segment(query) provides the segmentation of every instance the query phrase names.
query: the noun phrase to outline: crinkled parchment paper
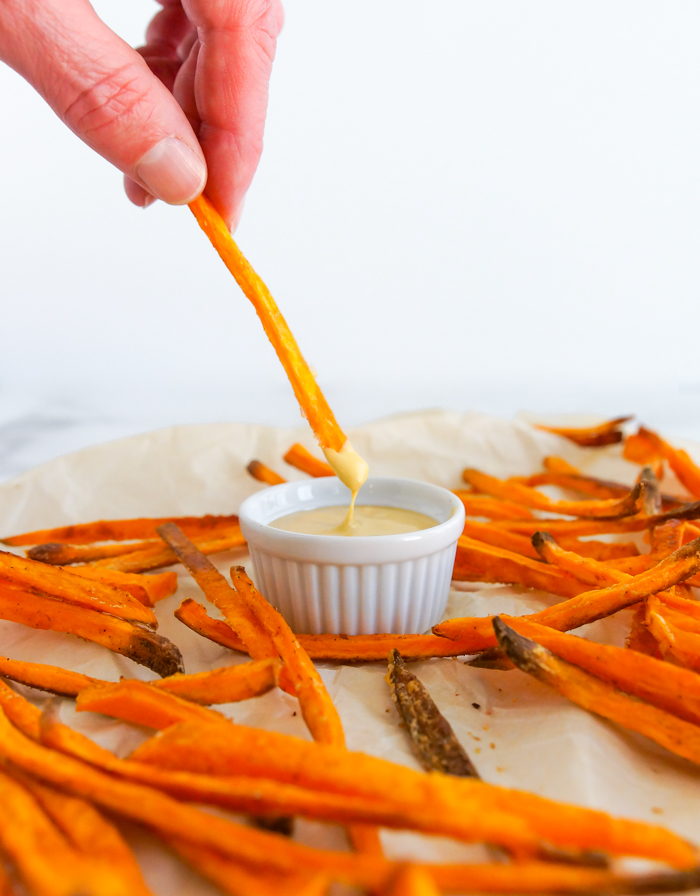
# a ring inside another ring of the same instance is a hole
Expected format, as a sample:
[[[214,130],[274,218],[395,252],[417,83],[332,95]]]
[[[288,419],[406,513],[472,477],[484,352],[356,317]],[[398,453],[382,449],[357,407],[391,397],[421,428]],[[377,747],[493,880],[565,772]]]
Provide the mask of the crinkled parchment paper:
[[[436,659],[413,666],[456,731],[486,781],[665,825],[692,840],[700,841],[700,770],[649,742],[583,711],[518,671],[504,672],[471,669],[458,659]],[[256,457],[291,479],[302,477],[280,459],[295,440],[316,451],[308,428],[286,429],[234,424],[180,426],[95,447],[53,461],[0,486],[0,532],[4,535],[92,519],[235,512],[244,498],[262,487],[244,469]],[[631,483],[639,469],[623,460],[619,446],[587,451],[523,423],[499,420],[480,415],[437,411],[386,419],[352,431],[352,443],[369,460],[372,474],[416,477],[448,487],[458,487],[463,466],[479,467],[496,476],[525,475],[540,469],[543,456],[556,453],[594,474]],[[339,666],[323,663],[320,670],[344,722],[349,749],[359,749],[418,769],[390,698],[383,665]],[[123,675],[148,679],[153,674],[127,659],[73,637],[0,621],[0,653],[14,658],[55,664],[112,681]],[[189,673],[246,660],[197,636],[176,620],[172,612],[186,596],[202,600],[197,587],[179,566],[180,586],[176,595],[157,606],[161,632],[180,646]],[[453,589],[445,616],[519,614],[551,604],[552,597],[509,587],[469,585]],[[164,896],[218,893],[141,831],[132,827],[128,831],[153,890]],[[279,691],[246,702],[219,707],[239,722],[308,737],[294,700]],[[62,706],[63,719],[124,756],[150,733],[91,713],[76,714],[67,699]],[[387,855],[473,861],[478,849],[445,840],[383,831]],[[342,847],[345,839],[339,828],[300,821],[296,836],[308,843]],[[625,613],[587,627],[586,636],[623,645],[630,616]],[[232,554],[215,558],[221,571],[248,557]],[[42,694],[26,689],[28,697],[41,704]]]

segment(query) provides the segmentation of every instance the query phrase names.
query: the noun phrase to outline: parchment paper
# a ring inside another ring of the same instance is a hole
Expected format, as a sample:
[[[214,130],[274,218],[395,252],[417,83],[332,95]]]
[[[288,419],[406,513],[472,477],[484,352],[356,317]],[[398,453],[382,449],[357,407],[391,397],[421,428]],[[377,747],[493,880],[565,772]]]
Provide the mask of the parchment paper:
[[[692,840],[700,841],[700,770],[651,742],[586,713],[518,671],[504,672],[471,669],[460,659],[437,659],[412,666],[456,731],[486,781],[665,825]],[[50,462],[0,486],[0,531],[2,535],[95,519],[235,512],[243,499],[261,487],[244,470],[251,458],[263,461],[290,479],[303,477],[280,459],[294,440],[317,452],[307,426],[286,430],[238,423],[175,427],[87,449]],[[475,414],[435,411],[391,418],[356,429],[350,435],[355,446],[368,460],[373,474],[421,478],[448,487],[458,487],[462,468],[473,465],[499,477],[537,472],[545,455],[556,453],[593,474],[631,484],[639,468],[623,460],[619,446],[586,451],[522,422],[510,422]],[[350,746],[418,769],[384,681],[385,665],[348,666],[320,664],[321,673],[340,712]],[[101,678],[115,680],[121,675],[149,679],[152,673],[120,656],[72,637],[0,621],[0,653],[14,658],[55,664]],[[197,636],[174,618],[173,611],[185,597],[203,598],[197,586],[179,565],[180,585],[176,595],[158,604],[159,631],[180,646],[189,673],[243,661],[247,659]],[[453,588],[445,617],[505,613],[519,615],[553,603],[551,596],[510,587],[467,584]],[[137,828],[126,828],[151,886],[161,896],[218,893]],[[308,738],[295,701],[277,690],[257,699],[218,708],[240,722]],[[151,733],[90,713],[76,714],[69,699],[60,707],[65,721],[124,756]],[[388,856],[451,860],[480,858],[480,848],[406,833],[382,832]],[[317,823],[297,822],[296,837],[304,842],[342,848],[345,842],[342,830]],[[628,611],[580,630],[585,636],[622,645],[629,625]],[[248,557],[234,553],[214,558],[222,571]],[[46,697],[37,691],[22,690],[39,705]],[[674,480],[663,483],[666,490],[680,489]]]

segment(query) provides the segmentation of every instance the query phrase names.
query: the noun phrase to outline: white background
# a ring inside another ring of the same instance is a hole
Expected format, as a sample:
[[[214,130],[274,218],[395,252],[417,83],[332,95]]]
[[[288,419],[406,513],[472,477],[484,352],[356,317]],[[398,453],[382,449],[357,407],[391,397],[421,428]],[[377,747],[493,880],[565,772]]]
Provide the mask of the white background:
[[[434,406],[499,413],[634,412],[672,435],[700,436],[700,374],[698,359],[700,256],[700,6],[690,0],[432,0],[289,1],[274,72],[264,155],[236,239],[275,294],[341,423],[350,425],[392,412]],[[244,421],[289,425],[299,419],[291,390],[252,310],[185,209],[156,205],[144,212],[132,207],[121,194],[121,176],[79,142],[15,73],[0,67],[2,349],[0,359],[0,476],[80,445],[173,422]],[[150,0],[99,0],[96,9],[126,40],[138,45],[156,4]]]

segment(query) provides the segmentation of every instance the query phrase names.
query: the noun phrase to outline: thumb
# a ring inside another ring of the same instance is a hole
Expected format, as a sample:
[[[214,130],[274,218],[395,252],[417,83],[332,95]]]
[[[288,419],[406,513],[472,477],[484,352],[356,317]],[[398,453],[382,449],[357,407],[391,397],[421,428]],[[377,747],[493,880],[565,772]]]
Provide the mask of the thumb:
[[[154,196],[172,204],[183,204],[195,198],[205,187],[207,172],[204,156],[189,122],[172,95],[150,71],[141,56],[115,34],[100,20],[87,0],[45,0],[28,4],[25,0],[4,0],[0,4],[0,56],[39,91],[62,120],[87,144]]]

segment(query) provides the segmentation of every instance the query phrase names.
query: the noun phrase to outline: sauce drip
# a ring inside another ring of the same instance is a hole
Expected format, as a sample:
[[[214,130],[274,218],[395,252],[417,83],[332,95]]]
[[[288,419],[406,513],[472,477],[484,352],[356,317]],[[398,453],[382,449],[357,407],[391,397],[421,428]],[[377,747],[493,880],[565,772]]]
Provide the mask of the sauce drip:
[[[406,509],[382,506],[360,505],[355,507],[353,524],[351,528],[347,526],[347,508],[338,505],[291,513],[274,521],[269,525],[282,530],[312,535],[375,536],[410,533],[438,525],[437,521],[428,515]]]
[[[338,478],[351,492],[351,502],[344,520],[340,525],[345,531],[332,534],[339,534],[352,535],[356,526],[354,512],[356,497],[361,487],[367,479],[369,468],[367,463],[354,449],[349,440],[346,440],[341,449],[337,451],[331,448],[322,448],[324,455]]]

